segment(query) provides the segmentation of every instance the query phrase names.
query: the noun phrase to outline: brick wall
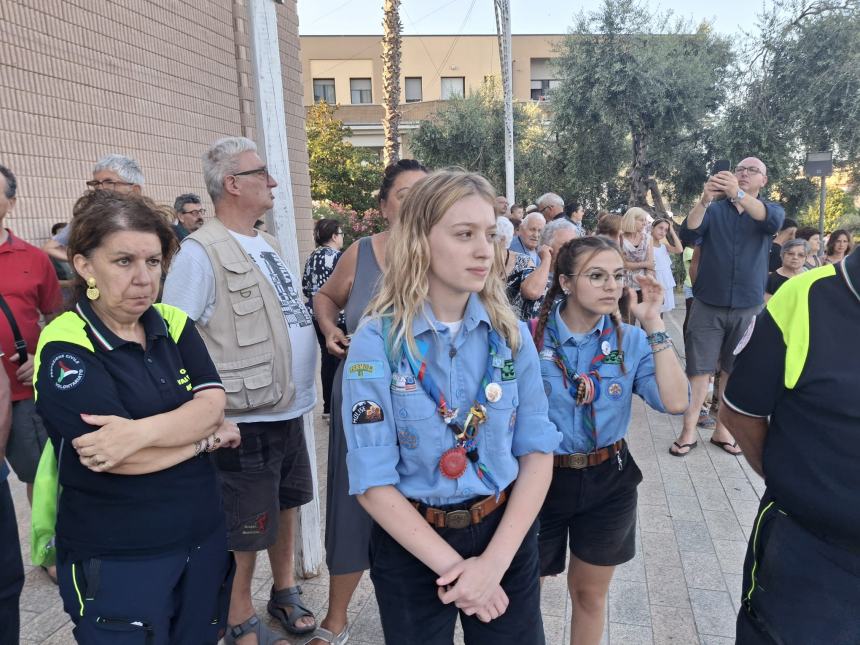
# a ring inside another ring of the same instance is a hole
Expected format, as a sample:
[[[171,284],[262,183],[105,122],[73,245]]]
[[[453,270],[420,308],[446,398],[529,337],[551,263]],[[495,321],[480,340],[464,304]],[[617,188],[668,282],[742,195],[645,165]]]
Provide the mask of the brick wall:
[[[137,158],[146,176],[145,194],[170,205],[177,194],[196,191],[208,202],[202,178],[200,156],[209,144],[221,136],[244,134],[253,138],[253,82],[247,64],[248,35],[236,28],[245,9],[243,0],[69,0],[36,3],[29,0],[1,0],[0,11],[0,162],[14,170],[19,180],[18,204],[5,223],[22,237],[39,245],[48,235],[51,223],[68,220],[75,200],[82,193],[95,161],[104,154],[118,152]],[[291,160],[301,252],[309,251],[310,201],[298,50],[296,0],[277,8],[283,44],[285,99],[288,112]]]

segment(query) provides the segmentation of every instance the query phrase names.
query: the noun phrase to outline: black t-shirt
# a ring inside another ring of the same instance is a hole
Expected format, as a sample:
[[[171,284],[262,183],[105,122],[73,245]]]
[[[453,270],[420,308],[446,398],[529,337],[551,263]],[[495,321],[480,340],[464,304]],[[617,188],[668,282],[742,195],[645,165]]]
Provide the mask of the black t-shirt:
[[[140,344],[120,339],[101,322],[87,301],[80,301],[73,312],[66,313],[44,329],[36,383],[37,406],[58,456],[61,491],[56,528],[58,559],[76,561],[91,557],[152,555],[185,549],[210,535],[224,521],[219,488],[209,454],[193,458],[162,471],[135,476],[93,472],[82,465],[70,441],[99,428],[86,424],[79,415],[85,413],[138,419],[172,411],[193,398],[195,393],[210,388],[222,388],[220,378],[192,321],[176,309],[169,321],[174,332],[181,327],[181,334],[174,343],[164,319],[153,306],[140,317],[148,340],[145,351]],[[91,342],[93,351],[69,340]]]
[[[860,488],[860,370],[860,299],[852,293],[840,266],[820,268],[792,279],[769,303],[768,307],[802,287],[805,281],[824,274],[812,284],[809,294],[809,344],[799,377],[793,387],[786,386],[787,338],[803,330],[803,325],[798,322],[806,304],[802,300],[792,308],[793,323],[781,329],[768,309],[758,316],[751,339],[738,356],[723,398],[727,405],[738,412],[755,417],[771,417],[764,447],[763,464],[768,490],[784,510],[812,531],[838,543],[860,545],[860,506],[857,502],[857,492]]]
[[[769,254],[768,267],[768,272],[771,273],[775,271],[782,266],[782,259],[781,257],[782,245],[772,242]]]
[[[766,285],[765,292],[772,295],[776,293],[776,292],[789,278],[781,275],[775,271],[774,271],[769,274]]]

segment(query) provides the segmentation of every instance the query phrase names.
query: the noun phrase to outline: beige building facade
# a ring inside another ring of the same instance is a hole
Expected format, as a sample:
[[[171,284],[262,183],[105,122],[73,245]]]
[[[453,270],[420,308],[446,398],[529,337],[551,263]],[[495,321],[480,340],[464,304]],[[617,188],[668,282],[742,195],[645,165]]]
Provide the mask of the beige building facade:
[[[254,82],[247,0],[64,0],[60,2],[36,2],[32,0],[0,0],[0,163],[15,171],[19,184],[17,205],[5,224],[21,237],[38,245],[48,237],[52,223],[70,220],[73,203],[86,187],[95,160],[114,151],[137,159],[145,174],[144,194],[170,205],[179,193],[197,192],[212,212],[202,175],[201,154],[219,137],[241,135],[257,140]],[[296,0],[276,5],[288,143],[289,167],[300,254],[304,256],[312,249],[312,224]]]
[[[321,100],[338,106],[337,117],[352,129],[351,143],[358,146],[382,148],[384,141],[381,123],[384,112],[382,105],[382,60],[381,35],[345,36],[301,36],[301,50],[304,106],[310,106]],[[498,40],[494,35],[432,35],[428,36],[403,36],[401,55],[401,130],[404,148],[407,153],[410,133],[416,129],[420,120],[431,116],[443,101],[478,90],[486,78],[500,76]],[[556,81],[551,63],[564,36],[560,34],[516,35],[512,36],[513,96],[515,101],[543,101]]]

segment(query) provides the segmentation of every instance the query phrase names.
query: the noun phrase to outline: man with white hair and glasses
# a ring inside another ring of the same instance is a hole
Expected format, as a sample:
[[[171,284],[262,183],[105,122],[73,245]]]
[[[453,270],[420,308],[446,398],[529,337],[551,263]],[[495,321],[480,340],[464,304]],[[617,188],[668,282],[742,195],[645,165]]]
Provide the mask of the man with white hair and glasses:
[[[123,193],[141,193],[144,183],[144,175],[137,161],[127,156],[119,154],[108,154],[97,161],[92,172],[92,179],[85,183],[88,190],[108,190]],[[63,228],[43,245],[42,249],[50,256],[61,261],[68,261],[67,248],[74,222]]]
[[[286,644],[255,614],[251,586],[257,551],[268,550],[274,580],[267,609],[292,634],[310,633],[317,625],[312,612],[303,605],[294,572],[294,543],[298,507],[313,499],[310,463],[304,438],[302,416],[316,405],[317,341],[312,319],[301,297],[301,280],[286,266],[277,239],[254,228],[254,223],[273,207],[275,182],[250,139],[229,136],[216,142],[203,156],[204,179],[214,206],[214,217],[184,239],[171,265],[162,300],[183,310],[195,321],[227,392],[225,416],[241,428],[241,446],[215,453],[214,463],[220,474],[229,545],[236,557],[236,571],[230,601],[226,643],[254,644],[253,634],[260,645]]]
[[[562,216],[564,211],[564,201],[562,197],[555,193],[549,192],[540,196],[537,202],[537,211],[542,214],[547,222],[550,222],[558,217]]]

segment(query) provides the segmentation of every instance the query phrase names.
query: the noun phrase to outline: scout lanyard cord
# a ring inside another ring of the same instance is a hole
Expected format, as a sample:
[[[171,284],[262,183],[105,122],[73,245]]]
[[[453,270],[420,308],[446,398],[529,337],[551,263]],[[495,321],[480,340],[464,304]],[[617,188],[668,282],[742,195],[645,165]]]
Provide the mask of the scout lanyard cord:
[[[598,351],[592,359],[589,371],[585,373],[576,373],[562,349],[554,315],[551,315],[546,326],[547,333],[553,346],[553,360],[562,372],[563,380],[568,392],[573,399],[576,405],[583,408],[583,424],[592,437],[594,451],[598,450],[596,415],[594,403],[600,397],[600,383],[601,377],[597,369],[607,357],[601,350],[602,344],[614,330],[607,320],[598,340]]]
[[[422,357],[420,362],[408,351],[404,352],[412,372],[425,391],[437,403],[437,410],[456,437],[458,446],[465,450],[470,461],[474,462],[478,478],[485,481],[492,487],[496,496],[500,494],[499,486],[486,466],[479,458],[476,439],[479,425],[486,420],[487,386],[494,382],[498,350],[502,342],[500,337],[494,329],[489,329],[488,334],[489,349],[486,369],[477,394],[475,405],[470,408],[461,425],[460,420],[464,415],[457,409],[450,409],[443,392],[434,381],[427,368],[427,359],[430,348],[428,342],[416,338],[416,344]]]

